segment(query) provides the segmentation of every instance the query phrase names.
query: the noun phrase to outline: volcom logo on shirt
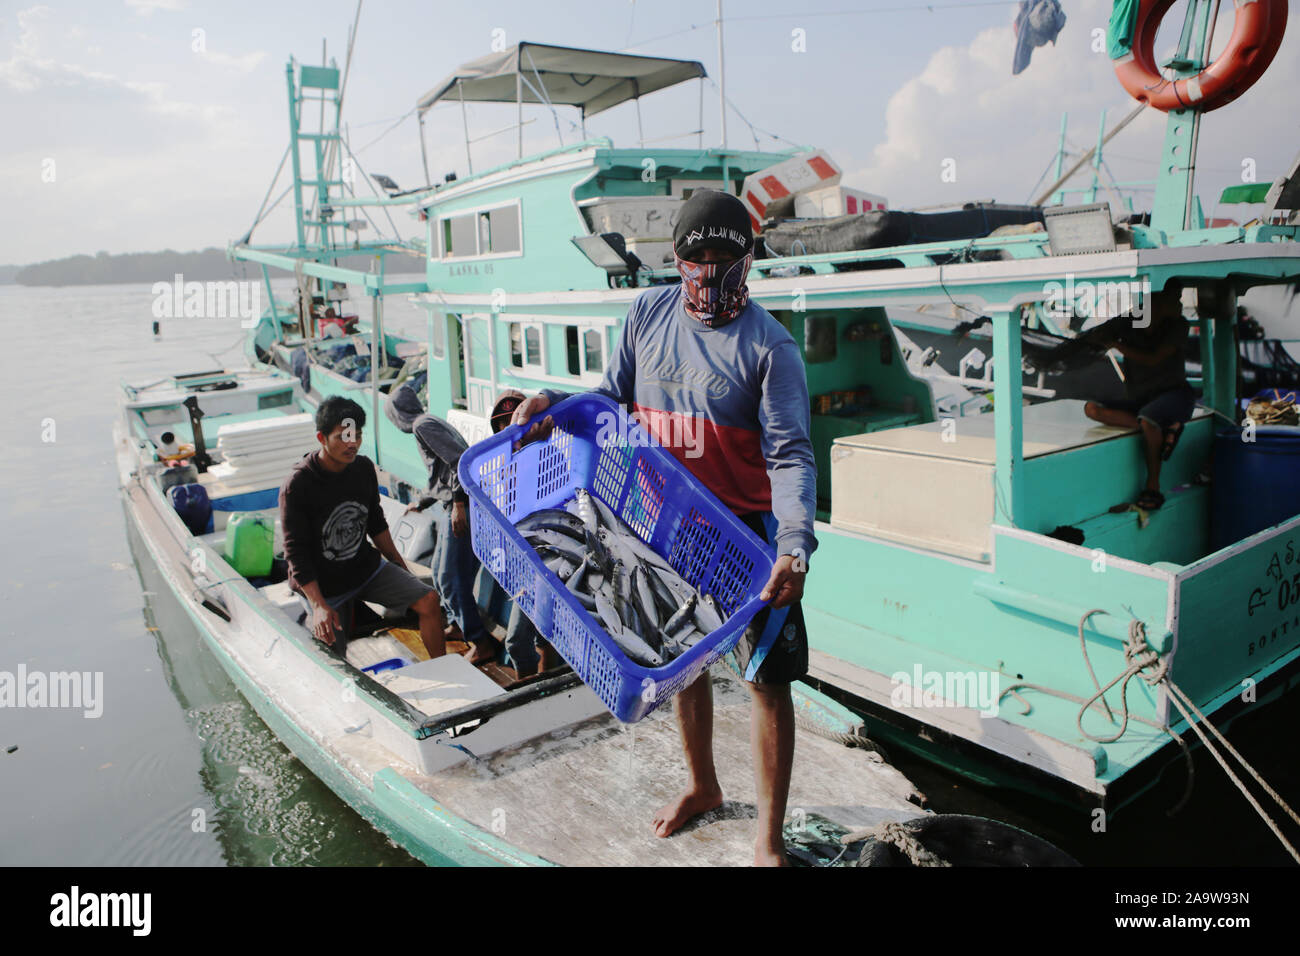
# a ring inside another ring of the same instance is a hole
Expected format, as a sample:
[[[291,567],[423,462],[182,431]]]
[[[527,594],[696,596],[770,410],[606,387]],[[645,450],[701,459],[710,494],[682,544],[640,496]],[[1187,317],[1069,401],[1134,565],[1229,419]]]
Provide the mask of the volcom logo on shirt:
[[[654,382],[667,382],[680,384],[692,389],[703,391],[711,398],[722,398],[730,392],[730,384],[724,376],[691,366],[683,362],[674,362],[673,357],[664,355],[662,345],[652,344],[639,351],[639,364],[646,380]]]
[[[333,561],[347,561],[356,555],[364,539],[369,508],[356,501],[344,501],[337,506],[323,525],[321,535],[322,553],[325,559]]]

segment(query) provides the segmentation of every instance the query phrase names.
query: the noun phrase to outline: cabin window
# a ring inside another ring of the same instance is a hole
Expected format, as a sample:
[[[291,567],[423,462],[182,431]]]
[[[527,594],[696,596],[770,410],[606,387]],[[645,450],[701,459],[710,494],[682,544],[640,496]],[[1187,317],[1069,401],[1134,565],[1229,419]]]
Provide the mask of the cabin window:
[[[565,328],[566,336],[566,348],[569,374],[575,376],[579,375],[581,371],[581,358],[580,354],[578,330],[576,326],[569,326]]]
[[[586,374],[600,376],[604,370],[604,342],[601,330],[594,328],[581,328],[577,326],[566,326],[565,331],[569,374],[575,376]]]
[[[495,209],[481,215],[481,219],[488,223],[488,244],[480,244],[480,252],[485,253],[503,253],[520,252],[521,246],[519,206],[514,205]]]
[[[543,368],[542,339],[542,326],[535,324],[525,324],[517,322],[510,322],[509,327],[510,356],[512,365],[518,368]]]
[[[583,333],[584,351],[584,371],[603,374],[604,366],[604,344],[600,331],[596,329],[589,329]]]
[[[474,217],[470,215],[463,215],[443,219],[443,257],[448,258],[453,257],[472,256],[477,254],[474,230]]]
[[[442,258],[518,254],[522,249],[520,209],[518,202],[505,206],[463,213],[441,218]]]
[[[541,348],[541,326],[526,326],[525,331],[525,365],[538,366],[542,365]]]
[[[805,362],[811,364],[833,361],[837,354],[836,319],[834,315],[810,315],[805,319],[804,339]]]

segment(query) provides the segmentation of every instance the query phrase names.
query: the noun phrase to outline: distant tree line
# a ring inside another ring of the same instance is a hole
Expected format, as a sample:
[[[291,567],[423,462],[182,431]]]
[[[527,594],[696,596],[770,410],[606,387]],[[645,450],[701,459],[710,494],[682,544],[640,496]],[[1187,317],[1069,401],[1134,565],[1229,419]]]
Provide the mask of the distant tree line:
[[[225,251],[214,247],[194,252],[165,251],[114,255],[102,251],[93,256],[80,255],[24,266],[0,266],[0,282],[13,282],[28,286],[51,286],[170,282],[178,272],[187,281],[246,279],[257,280],[261,277],[260,267],[254,263],[232,262],[227,259]],[[423,269],[422,259],[393,256],[386,263],[387,272],[417,272]],[[339,258],[339,265],[364,270],[368,269],[369,257],[348,256]],[[271,269],[272,278],[283,277],[285,272]]]

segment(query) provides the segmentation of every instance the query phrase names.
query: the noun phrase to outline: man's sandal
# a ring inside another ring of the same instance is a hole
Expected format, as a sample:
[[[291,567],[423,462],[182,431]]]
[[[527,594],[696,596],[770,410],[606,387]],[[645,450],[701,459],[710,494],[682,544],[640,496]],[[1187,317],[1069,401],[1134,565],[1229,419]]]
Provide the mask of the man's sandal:
[[[1164,504],[1165,498],[1161,492],[1148,489],[1144,489],[1139,495],[1135,503],[1140,510],[1149,511],[1157,510]]]

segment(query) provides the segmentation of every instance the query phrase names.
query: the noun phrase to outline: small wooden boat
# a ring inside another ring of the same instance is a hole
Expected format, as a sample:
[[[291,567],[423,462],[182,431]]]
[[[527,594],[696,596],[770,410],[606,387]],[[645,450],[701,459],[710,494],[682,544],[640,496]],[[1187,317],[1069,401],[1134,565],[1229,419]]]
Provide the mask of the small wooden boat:
[[[346,659],[313,639],[285,582],[246,578],[235,571],[224,554],[226,528],[234,514],[255,513],[277,522],[276,492],[300,450],[274,437],[298,433],[304,406],[299,382],[284,374],[222,372],[126,387],[123,415],[114,440],[126,513],[154,565],[221,665],[264,721],[304,764],[363,816],[417,858],[431,864],[735,865],[751,860],[755,818],[747,691],[728,672],[715,673],[715,742],[726,803],[668,840],[655,837],[650,826],[655,810],[674,796],[685,780],[675,719],[665,710],[634,726],[621,725],[567,667],[520,682],[502,668],[478,669],[456,654],[421,661],[422,649],[398,628],[352,641]],[[918,816],[921,799],[904,776],[870,751],[851,746],[862,725],[849,713],[808,688],[795,694],[801,720],[789,807],[794,835],[809,816],[848,830]],[[188,476],[204,488],[213,507],[212,530],[192,534],[164,492],[164,487]],[[191,475],[160,460],[163,433],[206,452],[211,462]],[[371,674],[364,667],[405,652],[404,666]],[[403,520],[404,505],[384,495],[383,504],[392,527]]]

